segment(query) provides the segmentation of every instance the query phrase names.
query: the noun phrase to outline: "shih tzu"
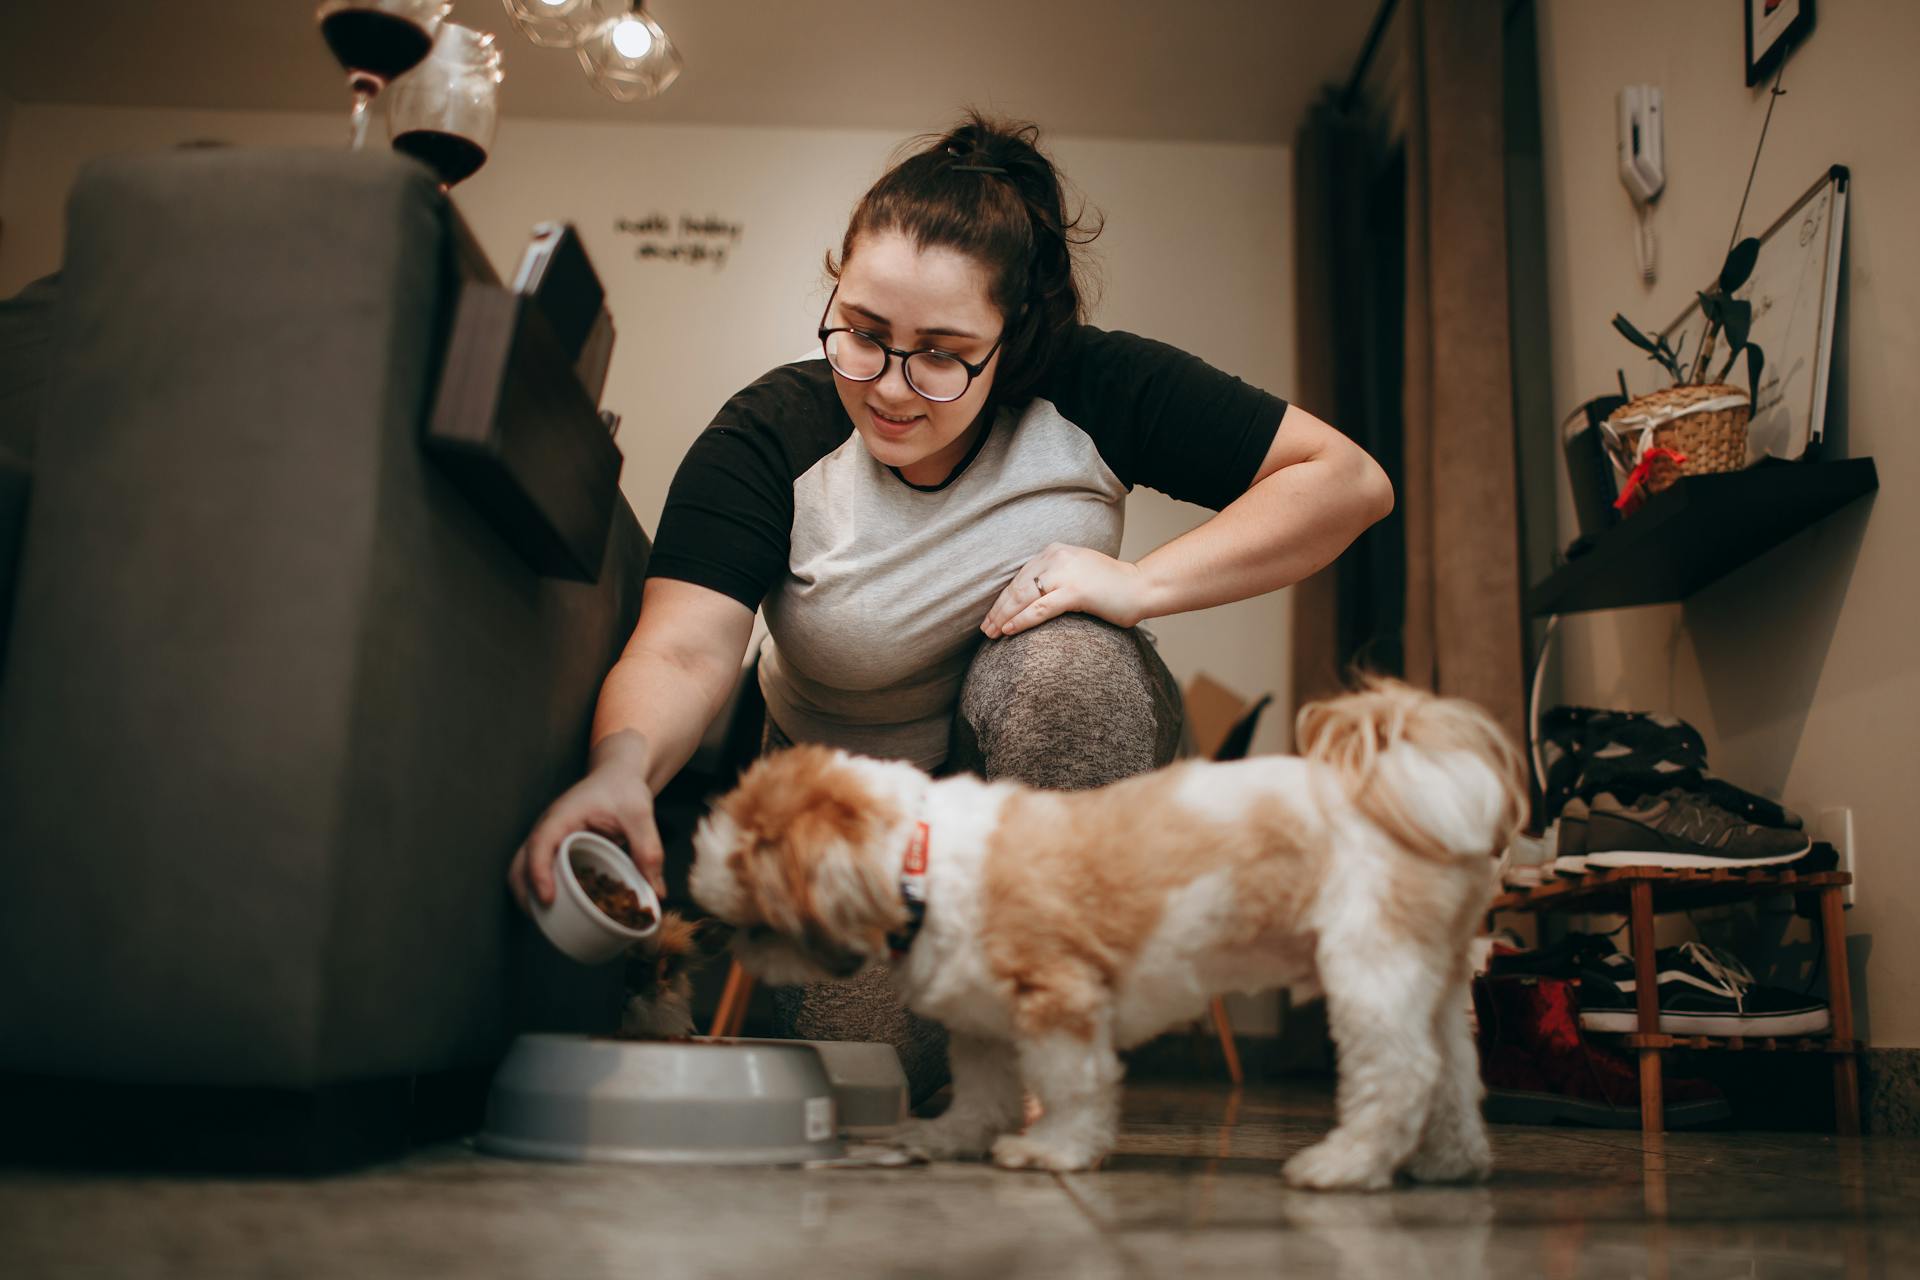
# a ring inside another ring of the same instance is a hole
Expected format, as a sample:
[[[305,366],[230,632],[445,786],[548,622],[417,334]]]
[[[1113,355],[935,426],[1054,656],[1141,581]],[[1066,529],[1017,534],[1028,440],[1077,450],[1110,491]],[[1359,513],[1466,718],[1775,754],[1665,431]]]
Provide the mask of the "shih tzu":
[[[1384,1188],[1400,1170],[1423,1182],[1483,1179],[1490,1167],[1475,1049],[1467,1023],[1470,943],[1496,885],[1496,861],[1523,819],[1526,783],[1521,754],[1495,722],[1475,705],[1376,680],[1357,692],[1302,708],[1296,728],[1303,755],[1184,763],[1094,790],[1057,793],[963,775],[936,781],[914,767],[803,745],[755,763],[696,832],[692,896],[737,931],[733,950],[749,970],[772,982],[820,981],[888,959],[908,1007],[948,1027],[955,1094],[945,1115],[907,1127],[898,1141],[935,1157],[991,1156],[1002,1167],[1077,1170],[1095,1166],[1115,1144],[1122,1050],[1201,1014],[1215,994],[1288,988],[1298,997],[1325,994],[1339,1062],[1336,1129],[1284,1166],[1290,1183],[1317,1188]],[[1043,1118],[1021,1133],[1023,1088],[1038,1096]]]
[[[636,948],[628,954],[624,973],[626,994],[619,1034],[624,1039],[684,1040],[694,1035],[692,976],[724,945],[733,931],[712,920],[689,921],[676,911],[663,911],[661,926],[648,948]]]

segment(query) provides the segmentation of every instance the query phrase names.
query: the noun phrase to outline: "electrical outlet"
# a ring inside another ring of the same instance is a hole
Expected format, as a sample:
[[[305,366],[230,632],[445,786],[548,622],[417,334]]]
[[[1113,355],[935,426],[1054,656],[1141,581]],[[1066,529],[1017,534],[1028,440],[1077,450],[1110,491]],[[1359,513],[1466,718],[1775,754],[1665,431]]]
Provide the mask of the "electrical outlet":
[[[1833,846],[1838,856],[1838,869],[1854,877],[1854,882],[1843,888],[1843,903],[1851,908],[1858,885],[1859,871],[1855,855],[1854,826],[1851,807],[1832,807],[1821,810],[1816,817],[1811,834],[1812,838],[1825,841]]]

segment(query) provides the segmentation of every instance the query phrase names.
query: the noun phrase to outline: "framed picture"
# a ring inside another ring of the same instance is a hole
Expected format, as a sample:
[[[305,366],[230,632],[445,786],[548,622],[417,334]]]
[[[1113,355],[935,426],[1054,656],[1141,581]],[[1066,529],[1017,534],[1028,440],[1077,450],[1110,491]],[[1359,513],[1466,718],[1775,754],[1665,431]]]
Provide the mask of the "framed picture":
[[[1825,173],[1758,237],[1761,245],[1752,274],[1734,296],[1752,302],[1751,341],[1762,349],[1765,360],[1748,430],[1748,466],[1768,456],[1794,461],[1823,438],[1850,172],[1838,164]],[[1661,335],[1681,354],[1682,367],[1699,348],[1706,325],[1697,300]],[[1742,360],[1726,370],[1727,380],[1744,389],[1746,364]],[[1719,374],[1725,357],[1715,355],[1710,373]]]
[[[1741,0],[1744,15],[1746,84],[1751,87],[1772,73],[1791,48],[1807,36],[1814,23],[1814,0]]]

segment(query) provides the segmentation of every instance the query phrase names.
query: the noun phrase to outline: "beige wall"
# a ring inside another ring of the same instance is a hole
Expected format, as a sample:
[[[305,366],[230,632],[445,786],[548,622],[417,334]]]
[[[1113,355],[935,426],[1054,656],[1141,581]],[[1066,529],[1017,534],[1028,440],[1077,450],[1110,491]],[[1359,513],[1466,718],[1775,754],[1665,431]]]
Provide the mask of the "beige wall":
[[[1913,837],[1920,736],[1920,594],[1910,552],[1920,534],[1920,509],[1911,496],[1920,468],[1914,408],[1920,394],[1920,248],[1920,166],[1914,162],[1920,129],[1920,7],[1897,0],[1821,4],[1816,31],[1788,65],[1745,223],[1761,230],[1833,162],[1853,171],[1831,417],[1855,454],[1876,458],[1882,491],[1699,593],[1684,605],[1576,616],[1562,630],[1560,689],[1568,701],[1633,708],[1671,708],[1705,732],[1716,772],[1807,812],[1850,805],[1857,831],[1858,902],[1848,918],[1856,981],[1872,1042],[1885,1046],[1920,1046],[1920,854]],[[1555,400],[1561,412],[1610,389],[1622,366],[1639,389],[1652,388],[1651,368],[1607,326],[1617,310],[1645,325],[1665,325],[1719,266],[1766,108],[1767,93],[1744,87],[1738,5],[1625,0],[1605,5],[1542,0],[1541,57]],[[1613,95],[1626,82],[1653,82],[1664,90],[1668,184],[1657,208],[1660,278],[1643,288],[1634,263],[1632,207],[1617,178]],[[1562,544],[1575,532],[1563,478],[1559,512]]]

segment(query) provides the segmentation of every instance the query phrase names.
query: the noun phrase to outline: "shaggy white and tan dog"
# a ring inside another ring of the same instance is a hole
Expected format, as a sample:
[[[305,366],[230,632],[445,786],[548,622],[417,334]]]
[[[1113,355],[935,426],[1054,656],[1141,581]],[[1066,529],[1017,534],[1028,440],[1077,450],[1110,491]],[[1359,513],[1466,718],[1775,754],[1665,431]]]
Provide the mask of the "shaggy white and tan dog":
[[[746,968],[775,983],[844,977],[888,955],[907,1006],[949,1028],[955,1099],[941,1118],[908,1126],[899,1141],[940,1158],[986,1155],[1003,1166],[1069,1170],[1093,1167],[1115,1144],[1122,1050],[1202,1013],[1215,994],[1289,987],[1298,997],[1325,993],[1339,1067],[1337,1128],[1285,1165],[1289,1182],[1319,1188],[1385,1188],[1399,1169],[1420,1180],[1477,1180],[1490,1170],[1475,1050],[1467,1022],[1470,940],[1495,888],[1495,861],[1522,819],[1525,783],[1519,751],[1476,706],[1379,681],[1359,692],[1303,708],[1296,725],[1304,757],[1268,756],[1227,763],[1188,762],[1091,791],[1051,792],[964,776],[935,780],[913,767],[804,745],[757,762],[697,830],[692,892],[701,905],[741,929],[733,943]],[[1044,1116],[1022,1134],[1023,1086],[1043,1103]]]

